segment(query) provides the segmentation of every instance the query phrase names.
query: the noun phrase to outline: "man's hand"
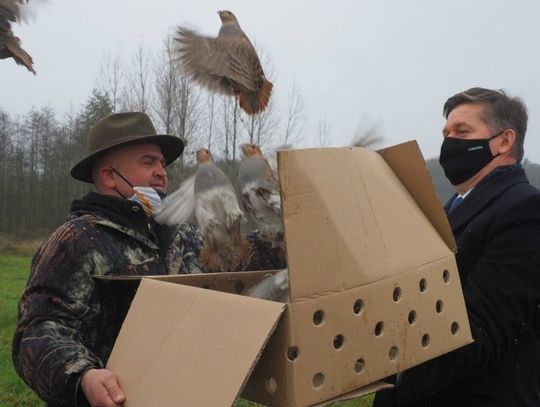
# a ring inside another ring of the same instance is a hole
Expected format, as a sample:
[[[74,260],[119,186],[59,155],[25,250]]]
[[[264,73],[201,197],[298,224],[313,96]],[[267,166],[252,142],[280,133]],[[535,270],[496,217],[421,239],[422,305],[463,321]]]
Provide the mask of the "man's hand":
[[[92,407],[115,407],[122,406],[126,399],[125,395],[119,386],[116,376],[110,371],[106,369],[89,369],[82,375],[81,386],[82,390],[86,398]]]

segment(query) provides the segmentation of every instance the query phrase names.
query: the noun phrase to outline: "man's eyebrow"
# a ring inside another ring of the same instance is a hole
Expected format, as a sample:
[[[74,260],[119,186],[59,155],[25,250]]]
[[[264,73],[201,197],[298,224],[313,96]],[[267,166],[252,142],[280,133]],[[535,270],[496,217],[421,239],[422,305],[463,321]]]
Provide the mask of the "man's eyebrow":
[[[467,127],[467,128],[471,127],[468,123],[464,122],[455,122],[450,126],[446,125],[443,127],[442,132],[443,134],[447,134],[449,133],[449,129],[452,128]]]
[[[159,155],[150,153],[146,153],[141,156],[141,159],[148,159],[157,160],[161,160],[163,157]]]

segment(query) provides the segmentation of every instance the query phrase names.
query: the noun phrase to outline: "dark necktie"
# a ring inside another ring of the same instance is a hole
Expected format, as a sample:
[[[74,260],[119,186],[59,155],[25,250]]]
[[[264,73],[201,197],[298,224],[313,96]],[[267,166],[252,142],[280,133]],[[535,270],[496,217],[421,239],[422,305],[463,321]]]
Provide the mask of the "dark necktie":
[[[457,196],[452,202],[448,211],[449,214],[451,212],[462,203],[464,199],[463,197]]]

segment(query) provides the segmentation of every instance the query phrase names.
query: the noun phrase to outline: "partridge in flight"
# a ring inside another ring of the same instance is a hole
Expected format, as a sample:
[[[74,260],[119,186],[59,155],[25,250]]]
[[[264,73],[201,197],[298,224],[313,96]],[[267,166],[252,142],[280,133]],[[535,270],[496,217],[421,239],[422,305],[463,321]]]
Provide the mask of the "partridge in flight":
[[[214,38],[203,36],[187,28],[179,27],[175,39],[179,45],[177,50],[180,67],[198,83],[211,91],[227,95],[235,96],[240,106],[247,114],[252,115],[264,111],[268,104],[273,85],[265,76],[258,56],[251,42],[240,27],[234,14],[229,11],[218,11],[222,24],[218,36]]]
[[[0,0],[0,59],[13,58],[17,64],[25,66],[29,71],[35,74],[32,57],[22,48],[20,39],[14,35],[11,29],[11,23],[20,21],[21,17],[21,6],[28,2],[28,0]]]

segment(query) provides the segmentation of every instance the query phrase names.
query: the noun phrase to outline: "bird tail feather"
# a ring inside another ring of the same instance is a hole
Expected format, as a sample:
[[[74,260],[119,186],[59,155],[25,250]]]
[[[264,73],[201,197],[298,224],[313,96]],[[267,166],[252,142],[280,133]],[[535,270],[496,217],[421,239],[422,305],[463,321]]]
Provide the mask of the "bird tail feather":
[[[253,254],[253,246],[251,242],[246,239],[242,239],[239,243],[238,250],[238,255],[240,260],[239,264],[239,268],[240,270],[244,270],[249,264],[251,260],[251,258]]]
[[[4,44],[13,58],[17,64],[25,66],[28,70],[34,74],[37,74],[33,67],[33,60],[31,56],[20,46],[19,38],[13,36],[10,40]]]
[[[219,255],[216,251],[211,248],[204,246],[201,250],[200,254],[199,259],[202,265],[208,270],[212,272],[218,272],[222,271],[222,263],[221,259]]]
[[[272,92],[273,84],[265,78],[263,78],[263,83],[261,89],[258,93],[238,93],[238,99],[240,106],[246,113],[251,115],[262,112],[267,106]]]

